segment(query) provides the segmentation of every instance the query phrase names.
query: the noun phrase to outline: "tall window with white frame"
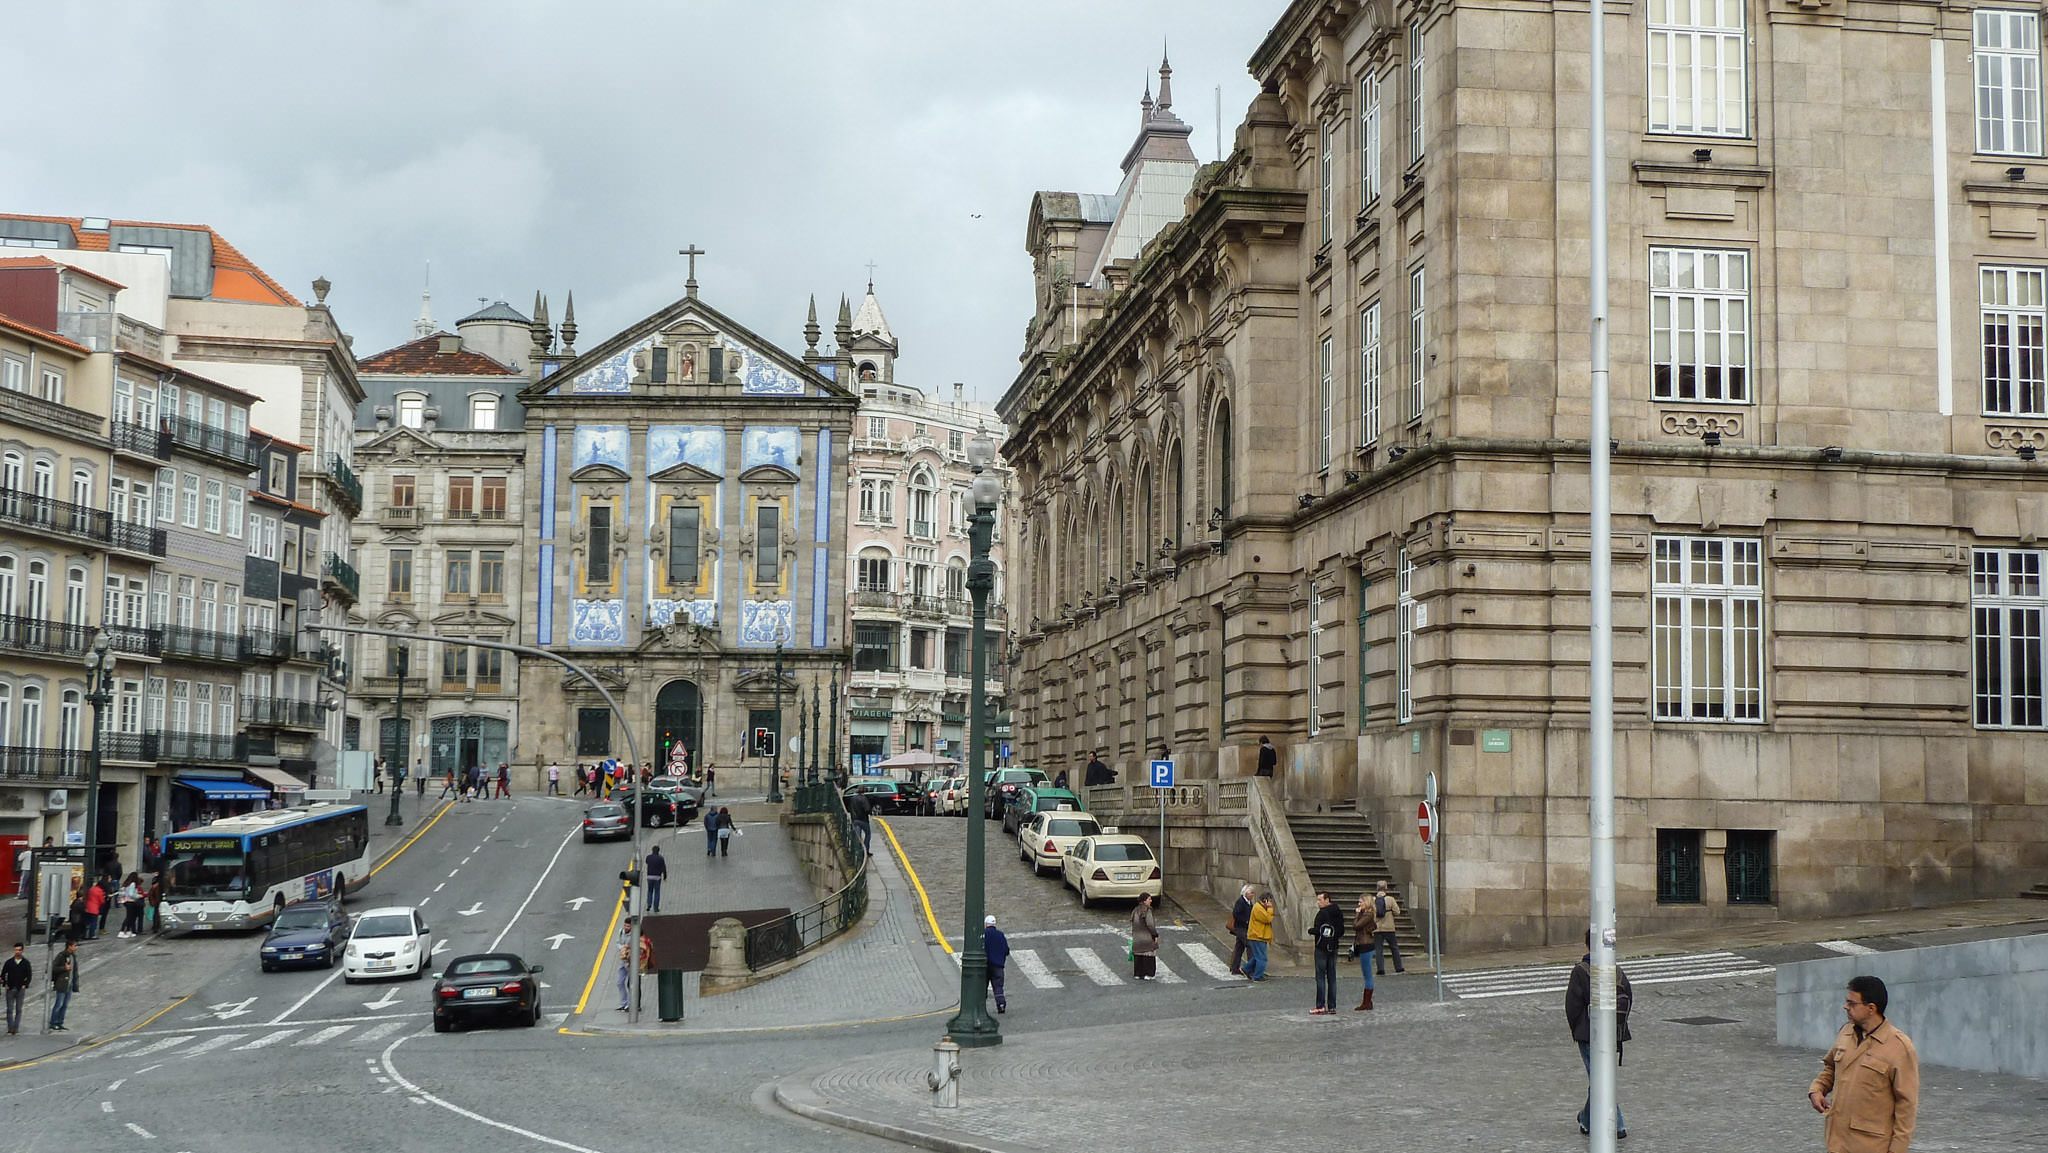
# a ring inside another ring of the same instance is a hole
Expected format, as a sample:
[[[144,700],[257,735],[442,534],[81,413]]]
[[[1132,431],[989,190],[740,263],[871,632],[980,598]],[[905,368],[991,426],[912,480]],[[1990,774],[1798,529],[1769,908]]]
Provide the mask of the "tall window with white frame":
[[[1985,267],[1980,270],[1980,307],[1983,367],[1983,411],[1988,414],[2015,416],[2048,416],[2048,347],[2044,347],[2044,329],[2048,329],[2048,309],[2044,309],[2044,279],[2048,279],[2048,270],[2036,267]]]
[[[1319,349],[1318,430],[1317,467],[1325,470],[1330,466],[1333,423],[1333,339],[1329,334],[1321,338]]]
[[[1373,72],[1369,71],[1359,80],[1359,128],[1361,207],[1373,204],[1380,196],[1381,188],[1380,165],[1381,125],[1379,79]]]
[[[1320,244],[1327,247],[1334,236],[1334,121],[1326,116],[1320,123],[1319,141],[1320,231]]]
[[[1410,21],[1407,37],[1408,59],[1408,164],[1412,166],[1420,163],[1424,156],[1426,137],[1425,63],[1423,26],[1420,20]]]
[[[1648,10],[1648,129],[1654,133],[1739,137],[1747,136],[1745,29],[1745,0],[1651,0]]]
[[[1762,636],[1763,622],[1761,543],[1757,538],[1675,536],[1654,538],[1652,581],[1654,656],[1653,719],[1668,721],[1723,722],[1761,722],[1763,718]]]
[[[1743,251],[1654,247],[1650,251],[1653,393],[1656,400],[1740,404],[1752,400],[1748,373],[1750,288],[1749,254]]]
[[[1322,658],[1321,654],[1322,634],[1322,604],[1320,591],[1311,578],[1308,608],[1308,735],[1312,737],[1319,735],[1322,724],[1320,704],[1322,684]]]
[[[1417,622],[1417,603],[1414,596],[1414,567],[1407,548],[1399,549],[1397,560],[1397,607],[1395,668],[1396,715],[1397,723],[1406,723],[1413,719],[1412,698],[1413,674],[1413,645]]]
[[[1973,723],[1978,728],[2040,729],[2044,727],[2043,650],[2043,617],[2048,608],[2042,585],[2043,551],[1982,549],[1973,552],[1972,627]]]
[[[1976,151],[1981,154],[2032,156],[2042,155],[2041,73],[2039,19],[2038,11],[1985,8],[1974,11],[1972,59],[1974,71]]]
[[[1375,444],[1380,434],[1381,389],[1380,340],[1380,305],[1377,299],[1365,305],[1360,314],[1360,412],[1359,447]]]
[[[1421,265],[1409,272],[1409,287],[1410,320],[1408,337],[1409,373],[1406,420],[1411,424],[1421,420],[1424,405],[1426,370],[1426,347],[1427,334],[1425,304],[1425,270]]]

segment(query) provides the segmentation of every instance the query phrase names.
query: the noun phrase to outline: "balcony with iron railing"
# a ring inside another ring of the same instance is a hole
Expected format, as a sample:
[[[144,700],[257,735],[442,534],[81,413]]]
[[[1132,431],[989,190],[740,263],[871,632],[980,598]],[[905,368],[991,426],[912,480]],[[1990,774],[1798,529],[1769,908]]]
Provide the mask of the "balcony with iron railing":
[[[260,454],[256,445],[247,435],[232,432],[227,429],[175,416],[161,417],[164,429],[173,447],[226,462],[239,467],[252,469],[257,465]]]
[[[925,594],[906,594],[902,600],[902,607],[905,615],[924,617],[942,617],[946,615],[946,606],[944,598]]]
[[[21,615],[0,615],[0,650],[28,656],[73,659],[83,659],[92,647],[95,630],[89,626],[60,623]]]
[[[250,658],[244,656],[241,636],[233,633],[225,633],[180,626],[170,626],[163,629],[162,654],[166,658],[208,661],[235,664],[243,663]]]
[[[158,761],[164,762],[198,764],[238,764],[247,758],[247,735],[219,735],[176,730],[166,730],[150,734],[157,740]]]
[[[65,541],[83,541],[160,558],[166,554],[167,542],[165,531],[114,519],[110,512],[12,488],[0,488],[0,526],[10,527]]]
[[[158,627],[140,627],[103,625],[99,631],[108,639],[110,646],[115,652],[138,657],[159,658],[163,655],[163,630]]]
[[[292,654],[292,635],[265,629],[255,629],[244,633],[241,638],[241,659],[248,662],[280,662],[290,658]]]
[[[895,610],[899,607],[899,594],[890,591],[864,588],[855,591],[853,595],[853,607],[857,609],[870,609]]]
[[[101,736],[103,760],[110,761],[152,764],[157,761],[158,738],[156,733],[109,732]]]
[[[363,506],[364,488],[348,462],[338,455],[330,455],[326,472],[327,477],[350,507],[349,512],[353,515],[360,512]]]
[[[58,783],[84,782],[88,777],[90,765],[89,754],[86,750],[21,746],[0,746],[0,780],[9,782]]]
[[[167,431],[153,423],[143,423],[117,419],[110,422],[109,431],[113,449],[118,452],[157,459],[167,458],[170,450],[170,437]]]
[[[360,579],[356,569],[338,555],[329,553],[326,557],[322,572],[323,578],[345,592],[352,601],[360,598]]]
[[[277,697],[244,697],[240,704],[240,716],[244,724],[316,730],[324,728],[327,711],[320,702]]]

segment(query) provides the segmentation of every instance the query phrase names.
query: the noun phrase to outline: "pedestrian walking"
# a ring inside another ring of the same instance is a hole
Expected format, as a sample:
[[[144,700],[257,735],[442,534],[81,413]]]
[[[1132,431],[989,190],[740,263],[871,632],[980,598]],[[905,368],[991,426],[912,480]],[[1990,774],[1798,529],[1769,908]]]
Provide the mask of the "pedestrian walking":
[[[1337,1001],[1337,969],[1338,955],[1346,935],[1343,913],[1331,900],[1327,891],[1316,892],[1317,911],[1311,926],[1316,993],[1316,1005],[1311,1015],[1335,1015]]]
[[[1131,913],[1131,955],[1134,979],[1147,981],[1155,979],[1159,936],[1153,911],[1152,894],[1142,894]]]
[[[662,885],[668,873],[667,862],[656,845],[651,847],[645,862],[644,873],[646,878],[649,907],[649,912],[660,912]]]
[[[408,770],[402,762],[393,767],[392,790],[393,794],[401,794],[408,777]]]
[[[728,856],[731,842],[741,834],[733,820],[728,808],[721,806],[718,810],[718,822],[717,841],[720,857]]]
[[[387,762],[383,759],[379,758],[373,770],[373,780],[374,792],[380,793],[384,792],[386,775],[388,770]]]
[[[1376,915],[1373,907],[1375,895],[1361,893],[1352,917],[1353,951],[1361,969],[1364,985],[1361,1002],[1353,1011],[1369,1011],[1374,1008],[1375,964],[1377,954]]]
[[[631,968],[632,946],[632,928],[635,918],[628,918],[625,923],[625,932],[619,956],[618,977],[619,1005],[616,1011],[626,1011],[629,1006],[629,991],[633,986]],[[655,972],[653,945],[644,932],[640,939],[640,970],[643,974]]]
[[[703,779],[707,797],[715,795],[715,781],[716,777],[715,770],[707,765],[703,770]]]
[[[0,991],[4,991],[6,1028],[7,1035],[18,1034],[27,992],[31,986],[33,977],[32,966],[25,956],[23,943],[15,943],[9,960],[0,964]]]
[[[1848,1019],[1823,1060],[1821,1070],[1809,1087],[1809,1102],[1824,1118],[1824,1140],[1827,1153],[1907,1153],[1916,1127],[1920,1084],[1917,1050],[1911,1039],[1887,1019],[1888,992],[1881,978],[1862,974],[1849,980],[1844,1008]]]
[[[551,762],[547,769],[547,796],[561,796],[560,781],[561,768],[558,763]]]
[[[67,938],[71,940],[86,939],[88,930],[88,915],[86,911],[86,892],[83,884],[73,881],[72,898],[69,904]]]
[[[1387,881],[1378,881],[1372,903],[1375,925],[1374,967],[1378,975],[1385,975],[1385,955],[1390,952],[1397,974],[1404,973],[1405,969],[1399,946],[1397,920],[1402,910],[1397,898],[1390,894]]]
[[[123,912],[123,923],[118,935],[122,940],[140,936],[142,928],[144,896],[140,874],[131,872],[123,882],[118,893],[118,901]]]
[[[721,811],[717,809],[708,809],[703,813],[702,824],[706,839],[706,857],[715,857],[718,846],[718,831]]]
[[[63,950],[57,954],[52,963],[51,974],[51,1003],[48,1031],[68,1031],[64,1023],[70,1002],[79,987],[77,941],[73,939],[66,942]]]
[[[1588,951],[1574,967],[1569,978],[1565,1007],[1568,1025],[1581,1054],[1589,1079],[1588,1098],[1576,1117],[1581,1134],[1590,1134],[1591,1110],[1590,1088],[1591,1074],[1591,1026],[1589,1009],[1591,1000],[1590,929],[1585,938]],[[1625,971],[1616,964],[1616,1065],[1621,1064],[1623,1045],[1631,1038],[1628,1021],[1632,1006],[1632,989]],[[1617,1097],[1616,1114],[1617,1138],[1627,1138],[1627,1128]]]
[[[588,781],[586,767],[580,763],[572,767],[572,772],[574,783],[573,795],[578,797],[587,795],[587,787]]]
[[[1277,752],[1269,737],[1261,736],[1257,760],[1256,775],[1262,777],[1274,777],[1277,766]]]
[[[424,800],[424,793],[428,783],[428,776],[423,763],[417,760],[413,767],[412,773],[416,789],[416,795],[420,800]]]
[[[1244,976],[1243,964],[1248,951],[1248,934],[1255,889],[1250,883],[1241,887],[1240,894],[1232,909],[1229,928],[1234,940],[1233,950],[1229,968],[1232,975]]]
[[[1253,906],[1249,914],[1247,940],[1250,957],[1245,975],[1254,982],[1263,982],[1266,978],[1269,946],[1273,938],[1274,903],[1271,894],[1264,894]]]
[[[987,979],[995,999],[998,1014],[1006,1013],[1005,971],[1010,949],[1006,936],[997,926],[997,917],[990,913],[984,917],[984,950],[987,961]]]
[[[865,852],[871,854],[871,804],[866,795],[862,793],[855,793],[846,799],[845,803],[848,814],[861,838]]]
[[[452,766],[447,769],[442,789],[436,799],[445,799],[455,795],[456,785],[456,770]]]
[[[107,904],[107,893],[101,880],[95,879],[86,890],[84,896],[84,911],[86,915],[86,939],[96,939],[99,935]]]
[[[497,767],[496,781],[497,785],[497,798],[505,799],[510,797],[510,779],[509,764],[502,760]]]

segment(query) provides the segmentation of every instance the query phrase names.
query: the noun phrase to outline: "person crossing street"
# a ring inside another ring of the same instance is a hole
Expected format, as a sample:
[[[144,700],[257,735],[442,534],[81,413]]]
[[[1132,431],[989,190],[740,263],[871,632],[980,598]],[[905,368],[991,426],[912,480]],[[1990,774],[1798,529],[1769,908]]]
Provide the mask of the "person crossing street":
[[[648,911],[659,913],[661,906],[661,898],[663,883],[668,873],[668,867],[659,847],[650,847],[645,864],[645,874],[647,882]]]

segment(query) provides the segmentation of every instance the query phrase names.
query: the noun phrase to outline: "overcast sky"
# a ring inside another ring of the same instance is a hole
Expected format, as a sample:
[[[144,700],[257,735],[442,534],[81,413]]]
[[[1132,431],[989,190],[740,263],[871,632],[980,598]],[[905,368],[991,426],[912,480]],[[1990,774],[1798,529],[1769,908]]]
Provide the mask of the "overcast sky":
[[[1021,245],[1031,193],[1038,188],[1113,193],[1140,117],[1137,102],[1170,40],[1176,112],[1193,126],[1197,156],[1214,160],[1220,84],[1225,145],[1256,90],[1244,64],[1284,5],[1280,0],[1034,0],[1033,4],[788,0],[743,3],[235,3],[10,5],[9,42],[74,47],[9,54],[10,91],[42,94],[37,126],[0,133],[0,204],[13,211],[210,224],[299,296],[319,274],[334,282],[330,302],[362,357],[409,339],[429,259],[436,319],[449,328],[484,296],[529,311],[536,288],[548,294],[555,320],[573,288],[583,348],[683,295],[685,244],[706,248],[697,273],[706,301],[783,347],[799,353],[806,298],[815,292],[828,339],[839,294],[859,295],[872,259],[877,295],[904,350],[899,378],[939,393],[957,379],[975,399],[994,400],[1010,384],[1031,306],[1030,265]]]

